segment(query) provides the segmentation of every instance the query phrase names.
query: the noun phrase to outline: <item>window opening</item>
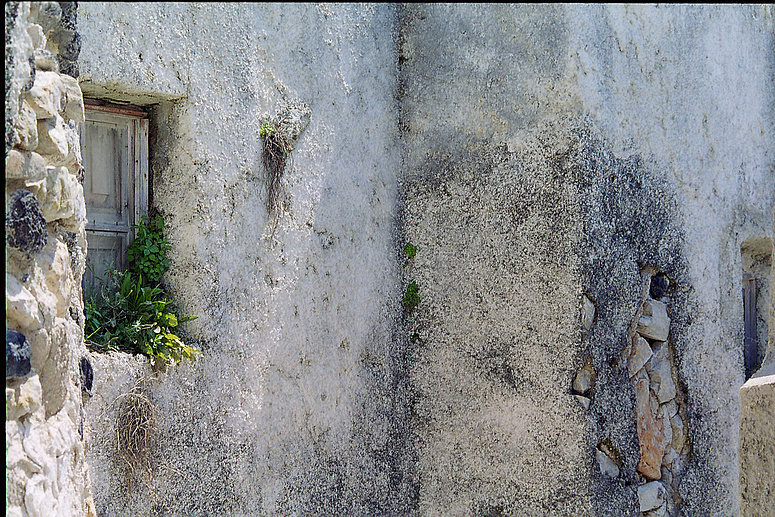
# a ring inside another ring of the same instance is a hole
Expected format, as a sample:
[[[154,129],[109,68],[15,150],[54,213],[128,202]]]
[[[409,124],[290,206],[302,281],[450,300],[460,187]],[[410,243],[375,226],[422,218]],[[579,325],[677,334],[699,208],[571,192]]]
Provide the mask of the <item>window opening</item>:
[[[134,237],[134,226],[148,210],[148,115],[144,110],[130,106],[117,106],[85,99],[85,120],[80,129],[80,138],[85,171],[84,192],[87,211],[86,229],[88,245],[87,270],[84,276],[84,293],[88,296],[98,291],[109,268],[124,269],[127,249]]]
[[[744,335],[743,352],[745,375],[747,381],[760,367],[763,361],[767,345],[769,325],[773,324],[772,318],[773,308],[770,303],[770,287],[772,252],[772,240],[764,237],[755,237],[745,241],[741,247],[742,269],[742,290]]]
[[[745,375],[746,379],[750,378],[754,371],[758,366],[758,351],[756,303],[757,299],[756,284],[756,279],[749,273],[744,273],[743,278],[744,331],[744,353]]]

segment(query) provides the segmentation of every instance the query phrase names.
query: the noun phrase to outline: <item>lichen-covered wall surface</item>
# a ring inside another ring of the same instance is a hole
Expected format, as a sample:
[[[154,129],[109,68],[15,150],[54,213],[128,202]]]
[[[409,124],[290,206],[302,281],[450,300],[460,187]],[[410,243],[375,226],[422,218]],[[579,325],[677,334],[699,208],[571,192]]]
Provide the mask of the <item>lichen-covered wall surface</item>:
[[[775,25],[772,6],[460,5],[354,5],[162,3],[61,5],[67,30],[52,33],[32,60],[74,76],[85,97],[145,107],[149,111],[151,208],[162,215],[172,250],[165,282],[185,313],[199,316],[183,330],[205,356],[155,372],[141,355],[91,353],[93,396],[84,395],[83,445],[69,478],[80,515],[89,512],[88,485],[97,515],[755,515],[768,485],[759,474],[772,462],[751,460],[761,419],[771,414],[766,391],[744,391],[742,278],[746,245],[772,241],[775,210]],[[62,379],[69,437],[79,411],[80,295],[83,216],[61,216],[70,233],[58,233],[50,204],[23,177],[6,182],[6,218],[40,204],[40,216],[20,218],[29,232],[7,232],[7,282],[41,284],[43,255],[70,261],[71,274],[51,292],[70,292],[76,311],[57,315],[69,331],[62,368],[38,369],[32,340],[32,373],[20,381],[7,378],[7,400],[22,400],[19,387],[38,377],[45,402],[46,375]],[[30,61],[6,56],[6,162],[48,165],[48,154],[26,147],[72,109],[43,116],[23,108]],[[124,465],[115,432],[124,402],[141,399],[153,405],[153,446],[139,470]],[[260,127],[268,120],[280,123],[293,146],[273,204]],[[38,30],[9,24],[6,10],[6,43],[24,40],[28,56]],[[45,306],[46,290],[21,299],[7,289],[7,308]],[[7,457],[19,449],[15,430],[23,420],[7,406]],[[420,305],[408,308],[401,299],[412,280],[418,287]],[[30,322],[11,315],[6,326],[28,337]],[[49,12],[56,3],[21,3],[20,12]],[[74,147],[60,167],[78,179]],[[418,248],[410,261],[401,251],[409,240]],[[24,344],[19,334],[7,334],[7,344]],[[32,498],[27,506],[52,514]]]
[[[84,424],[83,401],[91,389],[91,365],[83,341],[83,315],[80,285],[85,266],[85,209],[82,185],[83,174],[77,125],[84,120],[82,95],[77,82],[66,65],[73,53],[62,51],[76,38],[73,31],[74,17],[70,4],[14,2],[5,4],[6,50],[5,183],[6,335],[6,516],[95,515],[84,451]]]

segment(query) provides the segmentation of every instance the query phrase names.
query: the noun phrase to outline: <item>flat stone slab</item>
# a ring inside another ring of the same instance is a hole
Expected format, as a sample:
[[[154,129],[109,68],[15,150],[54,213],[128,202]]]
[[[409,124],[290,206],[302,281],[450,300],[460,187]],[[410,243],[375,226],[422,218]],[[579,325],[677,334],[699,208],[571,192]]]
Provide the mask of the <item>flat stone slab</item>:
[[[637,332],[645,338],[660,341],[667,341],[669,333],[670,319],[667,314],[666,305],[658,301],[648,299],[644,301],[642,317],[638,320]]]

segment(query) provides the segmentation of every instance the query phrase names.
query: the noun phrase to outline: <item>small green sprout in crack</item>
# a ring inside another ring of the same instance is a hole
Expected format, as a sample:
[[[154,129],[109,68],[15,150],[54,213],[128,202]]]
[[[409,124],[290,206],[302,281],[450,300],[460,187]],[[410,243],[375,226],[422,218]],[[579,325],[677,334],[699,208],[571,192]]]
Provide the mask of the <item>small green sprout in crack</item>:
[[[406,291],[403,297],[403,303],[405,307],[409,310],[413,309],[418,305],[420,301],[418,284],[413,280],[407,287]]]
[[[404,246],[404,252],[408,258],[410,260],[414,258],[417,252],[417,247],[410,242],[406,242],[408,243]]]
[[[265,121],[261,126],[259,134],[262,138],[266,138],[273,135],[275,130],[274,126],[271,121]]]

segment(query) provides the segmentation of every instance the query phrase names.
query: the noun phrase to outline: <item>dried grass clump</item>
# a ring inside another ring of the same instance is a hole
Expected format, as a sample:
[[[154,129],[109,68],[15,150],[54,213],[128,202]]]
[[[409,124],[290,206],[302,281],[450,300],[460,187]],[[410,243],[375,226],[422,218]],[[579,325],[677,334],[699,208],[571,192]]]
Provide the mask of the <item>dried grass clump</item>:
[[[131,391],[122,395],[118,399],[117,430],[118,456],[124,463],[128,470],[130,485],[138,473],[146,474],[150,480],[155,463],[159,428],[158,410],[148,397],[141,392],[136,385]]]
[[[281,205],[281,180],[289,161],[292,148],[286,133],[279,124],[268,121],[261,126],[261,136],[263,140],[262,159],[267,175],[268,194],[267,201],[267,209],[272,216],[276,216]]]

